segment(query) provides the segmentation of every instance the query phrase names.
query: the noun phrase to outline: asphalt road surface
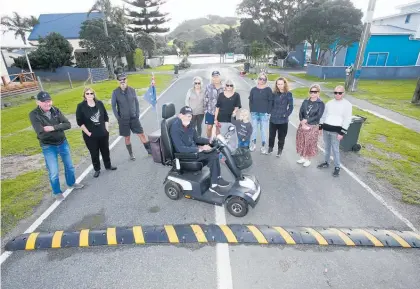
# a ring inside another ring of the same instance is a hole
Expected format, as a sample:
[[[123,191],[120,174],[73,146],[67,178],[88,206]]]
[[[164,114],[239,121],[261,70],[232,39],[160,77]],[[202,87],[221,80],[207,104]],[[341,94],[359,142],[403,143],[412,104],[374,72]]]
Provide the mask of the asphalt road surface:
[[[209,245],[197,245],[177,246],[166,245],[140,246],[125,245],[116,247],[75,248],[39,251],[16,251],[2,264],[1,273],[2,288],[70,288],[183,288],[347,288],[418,288],[420,281],[420,249],[389,249],[309,246]],[[290,124],[283,156],[279,159],[254,153],[254,164],[251,171],[259,179],[263,190],[261,199],[256,209],[251,209],[246,217],[238,219],[231,216],[221,208],[195,201],[184,199],[172,201],[164,194],[162,182],[169,169],[153,162],[146,154],[139,140],[133,137],[134,150],[137,157],[136,161],[130,161],[123,141],[119,142],[112,151],[111,157],[118,170],[114,172],[104,172],[95,180],[90,173],[84,180],[86,187],[82,190],[71,193],[36,231],[92,229],[101,229],[112,226],[153,225],[195,223],[233,223],[296,226],[349,227],[375,227],[391,229],[410,230],[407,226],[344,171],[340,177],[333,179],[330,170],[320,171],[314,166],[304,168],[296,164],[295,141],[296,129]],[[252,81],[240,79],[237,71],[226,66],[202,65],[188,71],[159,99],[159,105],[168,102],[174,102],[178,111],[183,104],[186,91],[192,84],[192,76],[199,75],[208,83],[212,69],[220,69],[222,77],[234,79],[244,107],[248,107],[247,99]],[[157,120],[153,110],[149,110],[142,120],[147,134],[157,129]],[[224,168],[226,179],[233,179]],[[297,106],[291,121],[296,121]]]

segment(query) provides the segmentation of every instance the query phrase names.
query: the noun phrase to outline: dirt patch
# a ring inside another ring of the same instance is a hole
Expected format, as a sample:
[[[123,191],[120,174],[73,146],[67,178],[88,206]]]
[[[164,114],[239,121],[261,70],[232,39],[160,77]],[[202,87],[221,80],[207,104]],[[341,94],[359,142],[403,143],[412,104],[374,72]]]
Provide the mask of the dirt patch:
[[[366,151],[372,152],[378,155],[385,156],[388,158],[398,160],[403,160],[403,158],[400,154],[393,152],[388,152],[375,147],[373,145],[369,144],[367,144],[365,148]]]
[[[378,137],[378,141],[383,142],[381,143],[386,143],[387,141],[387,137],[383,135],[379,135]]]
[[[27,156],[15,155],[2,157],[1,170],[1,180],[12,178],[16,178],[18,175],[42,168],[44,165],[44,159],[42,154],[36,154],[38,155]]]

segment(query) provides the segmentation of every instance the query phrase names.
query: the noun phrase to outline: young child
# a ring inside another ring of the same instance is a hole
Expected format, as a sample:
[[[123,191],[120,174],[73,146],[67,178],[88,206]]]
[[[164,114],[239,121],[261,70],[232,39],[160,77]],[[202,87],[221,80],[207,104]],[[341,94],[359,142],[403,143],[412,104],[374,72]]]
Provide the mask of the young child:
[[[237,113],[237,117],[236,115],[232,115],[231,124],[235,125],[237,133],[238,139],[238,147],[247,148],[249,148],[250,144],[250,141],[253,129],[252,125],[250,121],[250,113],[248,110],[244,109],[240,109]]]

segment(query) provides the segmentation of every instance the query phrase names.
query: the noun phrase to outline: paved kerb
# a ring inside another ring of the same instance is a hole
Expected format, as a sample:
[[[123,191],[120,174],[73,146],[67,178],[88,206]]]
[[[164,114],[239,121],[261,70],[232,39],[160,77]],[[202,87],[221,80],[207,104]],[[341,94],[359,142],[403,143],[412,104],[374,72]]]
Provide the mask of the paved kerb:
[[[175,244],[196,243],[205,244],[218,243],[241,244],[270,245],[295,245],[300,244],[330,246],[356,246],[379,247],[420,248],[420,235],[411,231],[401,231],[380,229],[344,228],[283,227],[279,226],[231,224],[225,225],[183,224],[181,225],[135,226],[131,227],[112,227],[101,230],[94,230],[86,229],[75,231],[35,232],[18,236],[6,244],[6,250],[11,251],[23,250],[52,249],[75,247],[111,246],[127,244]]]

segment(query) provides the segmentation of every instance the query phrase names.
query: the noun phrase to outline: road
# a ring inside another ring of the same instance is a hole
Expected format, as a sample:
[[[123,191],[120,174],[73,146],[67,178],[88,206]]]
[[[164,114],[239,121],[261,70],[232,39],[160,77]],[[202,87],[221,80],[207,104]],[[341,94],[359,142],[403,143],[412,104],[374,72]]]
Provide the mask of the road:
[[[158,245],[79,248],[14,252],[2,265],[2,288],[145,288],[242,288],[417,288],[420,281],[420,249],[403,249],[317,246],[299,245],[294,246],[224,245],[191,245]],[[85,189],[71,193],[40,226],[37,231],[99,229],[116,226],[152,225],[197,223],[207,224],[222,223],[279,225],[284,226],[371,227],[404,230],[411,229],[344,171],[339,178],[333,179],[330,171],[319,171],[313,166],[306,168],[297,165],[294,146],[296,130],[290,125],[283,156],[279,159],[254,153],[254,164],[250,172],[256,175],[263,188],[263,194],[257,207],[251,210],[245,218],[237,219],[225,213],[224,209],[186,199],[172,201],[163,193],[162,181],[169,169],[155,163],[148,157],[138,139],[133,140],[137,161],[129,161],[123,140],[112,149],[111,157],[118,170],[114,172],[103,172],[98,179],[93,179],[90,173],[84,180]],[[178,111],[183,103],[186,91],[191,85],[193,75],[200,75],[208,83],[212,69],[220,69],[223,78],[233,78],[245,108],[251,81],[241,79],[235,70],[226,66],[208,64],[195,67],[186,73],[159,99],[159,105],[168,102],[174,102]],[[157,128],[155,111],[149,110],[142,119],[146,132],[150,133]],[[296,108],[291,121],[296,123]]]

